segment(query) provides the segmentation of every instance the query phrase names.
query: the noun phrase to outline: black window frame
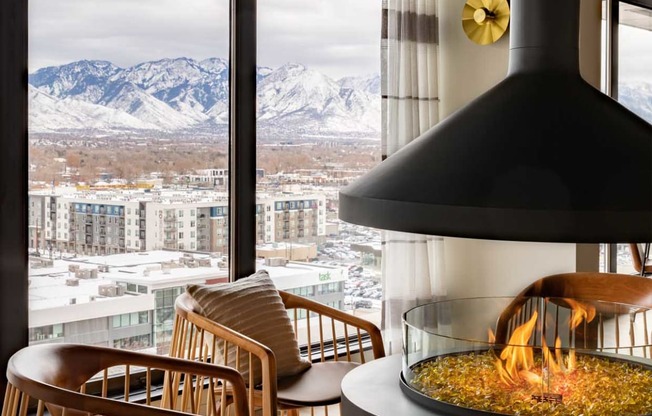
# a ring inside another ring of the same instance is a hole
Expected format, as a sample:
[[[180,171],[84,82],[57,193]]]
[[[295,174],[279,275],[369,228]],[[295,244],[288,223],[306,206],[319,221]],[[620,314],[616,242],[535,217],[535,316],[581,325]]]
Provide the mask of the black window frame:
[[[606,38],[605,65],[606,77],[605,93],[614,99],[618,101],[619,65],[619,45],[620,3],[628,4],[651,10],[652,10],[652,0],[606,0]],[[617,258],[618,244],[610,243],[605,246],[606,260],[605,271],[611,273],[616,273],[618,269]]]
[[[6,372],[7,362],[11,355],[28,344],[28,316],[27,229],[28,191],[27,80],[28,71],[27,58],[27,43],[28,15],[27,0],[5,0],[0,6],[0,113],[0,134],[3,150],[0,154],[0,335],[0,373],[0,395],[4,396],[6,389]]]
[[[28,0],[5,0],[0,5],[0,101],[0,135],[4,149],[0,154],[0,335],[0,399],[6,389],[6,366],[11,355],[28,344],[28,243],[27,239],[28,191],[28,100]],[[256,108],[256,0],[230,0],[230,36],[229,159],[230,178],[229,197],[229,251],[231,280],[244,277],[255,272],[255,254]]]

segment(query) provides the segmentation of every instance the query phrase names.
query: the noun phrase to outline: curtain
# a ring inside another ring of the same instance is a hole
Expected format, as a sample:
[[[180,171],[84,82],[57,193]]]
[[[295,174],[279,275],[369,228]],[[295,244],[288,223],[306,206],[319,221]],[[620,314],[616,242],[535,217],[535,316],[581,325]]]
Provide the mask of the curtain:
[[[383,14],[381,48],[382,138],[382,158],[386,158],[436,124],[439,120],[438,75],[438,33],[437,0],[383,0]],[[446,294],[442,276],[444,272],[444,242],[441,237],[420,235],[389,231],[382,231],[382,265],[383,305],[382,328],[388,354],[400,353],[402,335],[401,314],[414,306],[432,301]]]

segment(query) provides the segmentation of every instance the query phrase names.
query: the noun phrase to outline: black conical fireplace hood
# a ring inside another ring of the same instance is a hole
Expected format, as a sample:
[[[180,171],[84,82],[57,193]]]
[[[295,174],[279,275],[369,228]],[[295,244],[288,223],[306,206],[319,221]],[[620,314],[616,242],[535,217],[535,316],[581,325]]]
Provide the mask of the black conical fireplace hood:
[[[579,74],[579,0],[512,0],[509,72],[502,82],[413,141],[340,192],[340,219],[377,228],[435,235],[504,240],[555,242],[652,242],[652,126],[585,82]]]

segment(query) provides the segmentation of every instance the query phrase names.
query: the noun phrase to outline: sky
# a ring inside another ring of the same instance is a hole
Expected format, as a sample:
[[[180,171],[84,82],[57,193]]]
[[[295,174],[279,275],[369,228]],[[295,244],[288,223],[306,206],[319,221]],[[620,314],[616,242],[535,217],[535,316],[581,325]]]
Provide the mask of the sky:
[[[627,27],[621,27],[619,31],[619,79],[624,80],[640,81],[645,80],[652,83],[652,31],[637,28]]]
[[[83,59],[108,60],[122,68],[143,62],[164,58],[187,57],[200,60],[210,57],[228,57],[228,0],[30,0],[29,53],[29,72],[46,66],[59,65]],[[290,62],[300,63],[324,73],[335,79],[345,76],[379,73],[380,47],[381,0],[258,0],[258,65],[275,68]],[[622,26],[620,36],[620,63],[621,79],[652,79],[652,32]]]
[[[64,64],[82,59],[107,60],[121,67],[128,67],[142,62],[164,58],[187,57],[200,60],[210,57],[228,58],[228,0],[29,0],[29,72],[43,67]],[[381,0],[258,0],[258,65],[275,68],[289,62],[295,62],[320,71],[336,79],[343,76],[379,73],[381,6]]]

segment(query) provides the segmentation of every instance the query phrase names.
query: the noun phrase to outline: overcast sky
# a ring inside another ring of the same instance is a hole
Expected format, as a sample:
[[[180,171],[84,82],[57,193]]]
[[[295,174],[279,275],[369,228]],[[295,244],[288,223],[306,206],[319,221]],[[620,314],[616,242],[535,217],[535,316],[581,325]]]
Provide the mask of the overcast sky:
[[[183,56],[201,60],[210,57],[228,57],[228,0],[30,0],[29,55],[30,73],[41,67],[64,64],[81,59],[95,59],[108,60],[122,68],[146,61]],[[298,62],[336,78],[348,75],[361,75],[379,72],[381,0],[258,0],[258,64],[274,68],[289,62]],[[621,76],[628,79],[635,78],[652,79],[652,32],[624,27],[621,31]]]
[[[151,60],[184,56],[196,59],[212,57],[228,58],[228,0],[30,0],[29,53],[30,72],[46,66],[59,65],[82,59],[103,59],[124,67]],[[296,62],[321,71],[335,78],[348,75],[361,75],[379,72],[381,7],[381,0],[258,0],[258,64],[275,68],[289,62]]]
[[[644,29],[628,27],[621,27],[619,34],[620,45],[619,56],[619,77],[623,80],[645,80],[652,83],[652,32]]]

